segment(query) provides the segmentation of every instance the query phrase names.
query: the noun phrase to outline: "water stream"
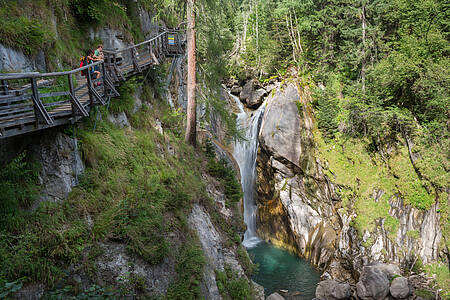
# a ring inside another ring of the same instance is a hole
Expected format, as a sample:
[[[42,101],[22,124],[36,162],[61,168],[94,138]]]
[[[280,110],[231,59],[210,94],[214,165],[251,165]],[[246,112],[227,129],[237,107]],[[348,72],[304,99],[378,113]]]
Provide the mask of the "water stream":
[[[256,163],[258,143],[258,136],[261,119],[265,108],[265,104],[261,105],[258,110],[251,112],[246,112],[242,103],[237,97],[231,95],[235,101],[239,109],[239,113],[237,115],[237,126],[243,131],[245,140],[236,140],[234,146],[234,151],[233,155],[239,166],[241,177],[241,181],[243,193],[244,211],[244,221],[247,226],[247,229],[244,235],[243,245],[247,248],[250,248],[255,246],[261,241],[256,234],[256,205],[255,200],[256,178]]]
[[[240,170],[243,195],[244,209],[244,221],[247,227],[244,237],[243,244],[247,249],[254,263],[259,265],[259,271],[253,276],[253,280],[264,287],[266,297],[275,291],[286,290],[299,293],[292,299],[310,300],[314,298],[315,289],[318,282],[320,274],[309,263],[286,251],[276,247],[263,241],[257,236],[256,229],[256,218],[257,208],[255,199],[256,193],[256,164],[258,144],[258,136],[260,127],[266,104],[261,105],[256,111],[246,110],[238,97],[229,94],[234,100],[239,110],[237,117],[237,125],[242,131],[244,136],[244,140],[236,140],[234,144],[234,151],[233,155],[239,166]]]

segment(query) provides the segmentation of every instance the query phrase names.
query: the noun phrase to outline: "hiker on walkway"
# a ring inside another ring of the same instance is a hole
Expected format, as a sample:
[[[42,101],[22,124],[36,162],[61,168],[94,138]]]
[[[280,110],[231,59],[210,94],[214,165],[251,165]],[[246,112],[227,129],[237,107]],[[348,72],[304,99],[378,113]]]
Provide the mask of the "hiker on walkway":
[[[101,44],[99,44],[97,48],[94,52],[94,61],[102,60],[104,59],[103,50],[103,45]]]
[[[94,50],[93,61],[96,62],[104,59],[103,50],[103,45],[101,44],[100,43],[95,51]],[[100,66],[96,66],[93,68],[97,71],[100,71]]]
[[[94,51],[90,49],[87,51],[86,58],[87,64],[91,64],[94,63],[94,56],[95,58]],[[99,71],[92,68],[87,69],[89,70],[92,79],[97,79],[100,77],[100,73]]]

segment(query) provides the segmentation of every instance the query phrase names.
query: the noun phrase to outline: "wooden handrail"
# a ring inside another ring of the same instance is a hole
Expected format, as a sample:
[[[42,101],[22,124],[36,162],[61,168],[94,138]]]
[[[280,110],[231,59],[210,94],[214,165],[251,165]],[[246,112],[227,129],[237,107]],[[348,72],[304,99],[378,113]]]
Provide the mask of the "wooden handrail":
[[[162,62],[165,57],[182,53],[180,31],[172,30],[167,30],[148,40],[119,50],[103,50],[105,55],[104,59],[79,68],[67,71],[44,73],[35,72],[17,73],[6,73],[0,74],[0,138],[22,134],[28,132],[78,121],[80,118],[88,116],[90,109],[97,105],[105,105],[113,97],[120,96],[115,87],[119,82],[142,72],[151,66]],[[166,36],[169,34],[179,35],[175,38],[177,45],[170,45]],[[60,81],[55,79],[37,80],[40,78],[57,77],[66,76],[61,89]],[[79,74],[84,70],[86,81],[81,77],[77,76],[77,87],[73,84],[74,74]],[[93,79],[94,70],[100,72],[100,78]],[[28,85],[22,85],[24,80],[28,81]],[[121,64],[118,60],[119,56],[123,59]]]

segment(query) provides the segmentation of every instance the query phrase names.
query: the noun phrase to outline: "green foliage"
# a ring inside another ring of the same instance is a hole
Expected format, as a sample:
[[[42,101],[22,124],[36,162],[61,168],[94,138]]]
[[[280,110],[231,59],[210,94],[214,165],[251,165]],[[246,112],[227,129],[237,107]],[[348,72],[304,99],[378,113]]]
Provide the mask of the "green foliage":
[[[219,161],[214,158],[210,158],[208,161],[208,172],[213,176],[219,179],[223,183],[225,190],[225,195],[230,202],[234,203],[239,201],[242,195],[241,191],[241,187],[239,183],[236,178],[235,174],[233,170],[223,158]]]
[[[19,207],[23,208],[27,208],[37,199],[35,199],[39,190],[38,183],[39,164],[26,154],[28,152],[23,152],[7,164],[0,169],[0,182],[2,183],[0,186],[0,215],[10,215],[17,211]]]
[[[320,132],[316,132],[315,136],[319,150],[320,157],[329,163],[329,178],[335,178],[336,183],[341,184],[352,191],[351,199],[355,201],[354,208],[358,214],[353,224],[361,235],[365,229],[372,231],[379,219],[384,219],[385,228],[394,237],[399,225],[399,221],[389,215],[389,198],[399,196],[407,203],[419,209],[429,209],[435,201],[433,194],[429,194],[411,164],[406,146],[401,147],[395,152],[384,158],[380,154],[366,151],[368,143],[357,139],[346,139],[338,138],[326,141],[322,138]],[[382,190],[382,195],[376,202],[372,195]]]
[[[97,285],[93,285],[84,291],[76,292],[72,286],[66,286],[61,289],[57,289],[46,294],[43,298],[45,300],[61,300],[65,299],[70,300],[80,300],[89,299],[102,300],[107,299],[111,300],[120,299],[116,293],[112,291],[108,291],[108,290]]]
[[[436,263],[429,265],[425,266],[425,271],[431,276],[435,275],[435,282],[437,283],[438,287],[442,289],[441,293],[440,293],[443,299],[448,299],[449,296],[450,298],[450,272],[447,263]]]
[[[398,136],[411,131],[417,122],[437,135],[438,140],[449,139],[447,126],[450,72],[448,67],[449,63],[448,21],[450,12],[448,2],[437,0],[415,1],[407,0],[385,1],[359,1],[335,0],[330,2],[320,1],[264,0],[252,1],[239,1],[241,13],[236,16],[233,24],[236,40],[234,55],[230,61],[231,73],[247,67],[246,72],[263,79],[275,73],[284,75],[290,66],[295,66],[298,73],[309,73],[317,84],[326,84],[325,89],[316,91],[315,101],[319,126],[327,138],[331,138],[336,134],[338,125],[346,125],[346,132],[353,136],[369,136],[373,141],[373,151],[385,147],[379,143],[398,141]]]
[[[201,299],[202,297],[200,287],[200,283],[203,277],[203,269],[206,262],[201,249],[198,245],[187,243],[180,251],[177,262],[176,269],[178,276],[177,280],[170,285],[167,294],[167,299]]]
[[[110,237],[125,244],[128,251],[139,256],[151,264],[157,264],[175,250],[165,237],[173,230],[182,234],[187,231],[185,216],[190,207],[192,197],[200,198],[204,196],[204,187],[201,183],[199,172],[201,166],[192,149],[177,138],[168,130],[163,137],[157,133],[152,124],[154,117],[162,112],[155,103],[153,111],[140,111],[141,126],[132,132],[116,128],[105,121],[99,121],[96,133],[89,130],[82,130],[79,137],[82,153],[88,168],[80,179],[80,185],[74,188],[68,199],[62,203],[42,203],[36,211],[28,211],[16,210],[12,213],[2,217],[0,231],[0,278],[9,281],[23,278],[23,283],[40,281],[52,289],[64,276],[64,270],[70,265],[80,261],[82,252],[87,250],[86,272],[90,272],[97,256],[101,255],[98,243]],[[37,176],[22,155],[1,171],[2,181],[8,183],[0,186],[12,197],[16,197],[17,201],[28,202],[34,192]],[[157,144],[162,145],[165,150],[170,142],[177,155],[164,155],[159,152]],[[93,222],[88,226],[87,215]]]
[[[244,270],[246,275],[249,277],[256,271],[257,271],[257,265],[253,264],[245,248],[241,245],[239,245],[237,249],[237,254],[240,262]],[[237,242],[240,243],[240,240]]]
[[[22,282],[19,280],[18,280],[11,282],[7,282],[3,283],[0,279],[0,298],[3,299],[8,298],[8,296],[12,296],[15,292],[19,291],[22,287]]]
[[[224,269],[224,272],[216,270],[216,280],[218,288],[220,293],[224,299],[232,299],[247,300],[252,299],[252,294],[251,289],[247,278],[239,277],[237,273],[232,270],[230,266],[226,265]]]
[[[12,19],[4,18],[0,18],[0,40],[8,46],[20,49],[27,55],[34,55],[40,49],[44,48],[55,40],[54,33],[45,28],[39,20],[28,19],[28,18],[22,16],[22,17]]]
[[[84,22],[93,23],[99,25],[103,25],[107,24],[114,25],[114,22],[124,20],[128,21],[128,18],[126,14],[126,8],[122,4],[117,1],[99,0],[72,0],[71,3],[73,11],[77,18]]]
[[[120,97],[112,98],[109,108],[112,113],[125,112],[129,117],[132,113],[132,111],[135,101],[134,97],[136,92],[137,86],[136,80],[131,79],[121,84],[118,90]]]
[[[340,84],[338,80],[335,76],[330,76],[329,81],[325,89],[316,88],[314,95],[314,103],[316,107],[317,111],[317,119],[319,128],[322,129],[326,138],[333,138],[338,130],[338,116],[340,112],[339,101],[338,97],[340,96],[341,91]]]
[[[408,238],[409,237],[416,240],[419,238],[420,234],[421,233],[417,230],[410,230],[412,231],[408,231],[406,234]]]
[[[435,299],[435,297],[434,293],[428,290],[420,289],[418,289],[414,291],[414,293],[415,295],[424,299]]]
[[[139,0],[141,6],[147,10],[155,13],[154,17],[155,21],[162,22],[170,28],[175,28],[185,19],[186,2],[181,0]]]

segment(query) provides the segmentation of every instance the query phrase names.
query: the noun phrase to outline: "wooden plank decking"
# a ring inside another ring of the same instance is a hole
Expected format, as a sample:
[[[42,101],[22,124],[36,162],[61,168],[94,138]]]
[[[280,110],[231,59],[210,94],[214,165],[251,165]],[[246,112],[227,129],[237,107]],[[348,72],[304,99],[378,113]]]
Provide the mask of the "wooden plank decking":
[[[46,73],[28,73],[0,74],[0,138],[5,138],[52,127],[76,122],[87,115],[94,106],[107,104],[111,97],[118,96],[115,87],[122,81],[148,70],[154,65],[161,63],[166,57],[182,54],[182,32],[166,31],[153,38],[138,44],[119,50],[104,50],[105,59],[91,65],[66,72]],[[82,76],[81,72],[94,67],[101,72],[100,78],[95,80],[89,76]],[[174,44],[173,36],[175,36],[176,43]],[[170,43],[167,41],[170,36]]]

